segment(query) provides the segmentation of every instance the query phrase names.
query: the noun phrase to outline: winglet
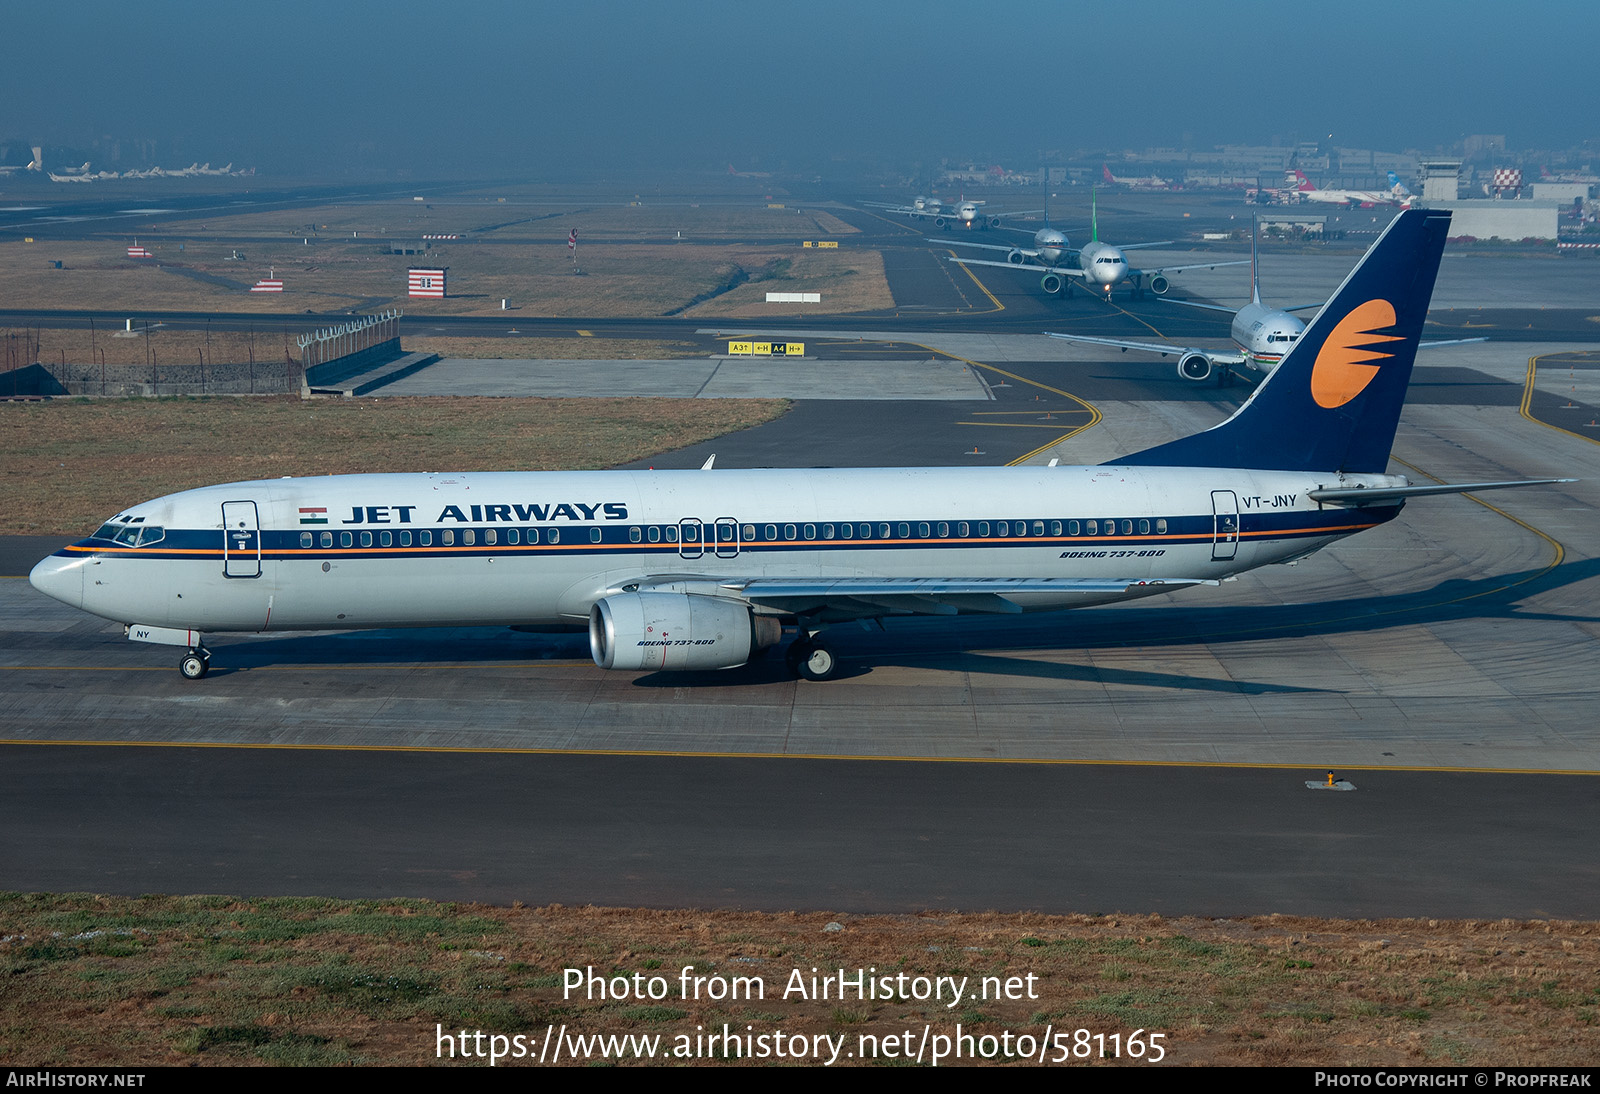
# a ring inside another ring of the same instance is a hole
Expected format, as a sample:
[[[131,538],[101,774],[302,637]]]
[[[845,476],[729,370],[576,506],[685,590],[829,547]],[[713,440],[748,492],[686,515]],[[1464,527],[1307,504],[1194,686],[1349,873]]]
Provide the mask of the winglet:
[[[713,452],[703,464],[699,470],[712,470],[716,456]]]

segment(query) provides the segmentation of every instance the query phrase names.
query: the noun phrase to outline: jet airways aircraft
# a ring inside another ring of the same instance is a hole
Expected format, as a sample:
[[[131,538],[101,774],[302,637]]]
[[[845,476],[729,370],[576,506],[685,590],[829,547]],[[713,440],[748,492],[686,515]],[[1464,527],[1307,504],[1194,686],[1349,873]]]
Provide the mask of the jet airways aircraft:
[[[31,584],[53,598],[116,622],[135,640],[183,646],[182,675],[202,678],[210,665],[201,634],[417,626],[587,624],[593,658],[602,668],[632,671],[733,669],[780,641],[785,623],[798,627],[788,663],[804,679],[827,679],[836,669],[827,627],[900,615],[1048,611],[1127,600],[1218,581],[1263,565],[1288,562],[1395,517],[1408,497],[1522,484],[1416,486],[1385,472],[1451,215],[1414,210],[1396,218],[1275,370],[1232,417],[1214,428],[1096,467],[644,471],[357,475],[242,482],[191,490],[132,506],[32,569]]]
[[[1091,242],[1076,250],[1068,247],[1065,235],[1061,237],[1056,263],[1041,268],[1040,289],[1048,295],[1073,295],[1074,279],[1081,280],[1094,291],[1103,291],[1105,299],[1109,300],[1113,287],[1124,282],[1131,282],[1133,298],[1143,298],[1147,279],[1150,292],[1163,296],[1170,288],[1169,274],[1188,270],[1246,264],[1246,260],[1198,263],[1142,269],[1131,266],[1124,252],[1137,249],[1167,246],[1173,241],[1134,244],[1116,247],[1098,240],[1097,211],[1092,205]],[[1021,260],[1028,253],[1011,247],[1006,262],[954,257],[950,260],[965,265],[1040,269]],[[992,246],[951,239],[955,246],[984,247]],[[1059,264],[1060,255],[1076,259],[1076,267]],[[946,241],[931,238],[928,242],[941,243]]]

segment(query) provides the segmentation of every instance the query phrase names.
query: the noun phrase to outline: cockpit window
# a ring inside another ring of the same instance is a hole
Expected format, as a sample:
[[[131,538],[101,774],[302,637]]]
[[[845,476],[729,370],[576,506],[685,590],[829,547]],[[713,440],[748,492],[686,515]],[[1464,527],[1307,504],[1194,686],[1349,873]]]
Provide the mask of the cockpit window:
[[[164,528],[160,526],[131,524],[106,523],[94,533],[92,538],[108,540],[125,547],[135,547],[146,546],[163,540],[165,536]]]

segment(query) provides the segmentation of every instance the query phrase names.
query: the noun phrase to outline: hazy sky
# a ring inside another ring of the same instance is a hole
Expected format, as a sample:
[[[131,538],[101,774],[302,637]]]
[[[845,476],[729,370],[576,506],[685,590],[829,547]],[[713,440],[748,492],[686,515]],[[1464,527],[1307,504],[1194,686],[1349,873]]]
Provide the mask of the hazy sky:
[[[649,164],[760,167],[884,153],[930,163],[946,156],[1024,162],[1039,150],[1177,145],[1188,134],[1196,147],[1328,135],[1341,146],[1434,149],[1472,133],[1505,133],[1512,148],[1567,146],[1600,134],[1594,58],[1600,39],[1600,4],[1587,0],[1513,5],[1438,1],[1181,3],[1162,0],[990,4],[841,2],[591,2],[571,5],[497,0],[390,0],[378,3],[63,0],[5,4],[6,60],[0,68],[0,138],[79,146],[98,134],[155,139],[163,166],[177,155],[281,171],[409,168],[418,174],[530,172]]]

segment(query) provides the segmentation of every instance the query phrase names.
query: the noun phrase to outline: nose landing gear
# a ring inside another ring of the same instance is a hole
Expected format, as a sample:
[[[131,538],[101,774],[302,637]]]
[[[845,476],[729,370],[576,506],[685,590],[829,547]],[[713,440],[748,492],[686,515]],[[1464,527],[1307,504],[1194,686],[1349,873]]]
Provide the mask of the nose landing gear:
[[[202,679],[208,674],[210,665],[210,652],[203,646],[196,646],[188,649],[186,653],[180,661],[179,668],[181,674],[184,678],[192,680]]]

